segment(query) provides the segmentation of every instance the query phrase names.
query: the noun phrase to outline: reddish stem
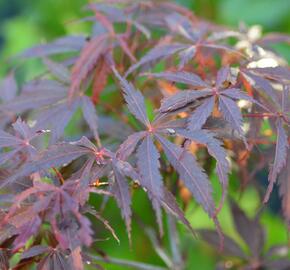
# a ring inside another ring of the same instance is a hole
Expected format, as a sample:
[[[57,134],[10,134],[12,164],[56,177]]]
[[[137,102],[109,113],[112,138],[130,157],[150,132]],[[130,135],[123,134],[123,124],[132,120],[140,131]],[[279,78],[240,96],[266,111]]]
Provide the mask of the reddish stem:
[[[277,117],[277,115],[272,113],[251,113],[247,114],[243,114],[243,117],[256,118],[272,117]]]

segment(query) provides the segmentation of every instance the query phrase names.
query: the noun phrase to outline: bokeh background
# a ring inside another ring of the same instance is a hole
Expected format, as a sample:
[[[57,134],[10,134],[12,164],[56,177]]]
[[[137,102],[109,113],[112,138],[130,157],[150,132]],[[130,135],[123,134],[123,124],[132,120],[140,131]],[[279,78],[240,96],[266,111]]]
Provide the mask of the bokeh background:
[[[11,63],[15,64],[18,60],[12,58],[24,49],[39,43],[51,40],[62,35],[89,32],[89,25],[76,23],[76,20],[85,15],[83,8],[86,0],[0,0],[0,74],[4,74],[11,67]],[[266,33],[272,31],[290,33],[290,0],[177,0],[175,1],[189,8],[196,14],[214,22],[232,27],[236,27],[242,22],[248,25],[260,24]],[[100,240],[93,246],[96,250],[101,249],[112,257],[163,265],[161,260],[154,251],[150,242],[144,232],[135,221],[133,225],[133,243],[130,249],[125,228],[115,203],[110,201],[105,211],[105,215],[118,233],[122,244],[119,244],[111,238],[107,241],[103,240],[111,236],[103,228],[101,224],[97,224],[97,236]],[[181,249],[187,251],[188,269],[214,269],[215,262],[221,258],[216,251],[198,239],[193,239],[183,227],[179,225],[180,241]],[[287,230],[280,213],[280,203],[276,189],[270,203],[263,212],[261,221],[267,233],[267,239],[266,246],[271,246],[275,244],[284,244],[288,242]],[[249,216],[254,216],[260,204],[256,189],[250,186],[242,195],[238,192],[239,188],[239,181],[234,173],[231,177],[230,195],[234,198],[239,200],[241,206]],[[155,226],[154,216],[147,198],[141,191],[134,191],[133,209],[147,226]],[[185,214],[195,228],[203,227],[212,228],[212,224],[203,211],[190,204]],[[243,246],[243,242],[235,231],[228,205],[222,211],[220,217],[223,230]],[[277,50],[290,62],[290,48],[284,45],[277,45]],[[267,181],[267,172],[261,171],[257,177],[257,183],[263,188]],[[92,197],[92,203],[96,205],[100,204],[99,198]],[[106,266],[106,269],[126,269],[119,266]],[[165,247],[168,242],[166,236],[163,240]]]

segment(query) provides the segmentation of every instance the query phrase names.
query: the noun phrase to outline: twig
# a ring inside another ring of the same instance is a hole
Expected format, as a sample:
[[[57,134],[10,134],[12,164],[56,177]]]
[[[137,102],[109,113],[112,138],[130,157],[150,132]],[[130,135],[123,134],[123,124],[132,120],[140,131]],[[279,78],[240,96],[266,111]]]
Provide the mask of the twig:
[[[90,254],[89,257],[94,260],[101,262],[112,264],[116,264],[116,265],[129,267],[134,269],[145,270],[167,270],[167,268],[161,267],[143,263],[132,261],[125,260],[121,259],[113,258],[112,257],[108,258],[109,257],[104,258],[100,256]]]

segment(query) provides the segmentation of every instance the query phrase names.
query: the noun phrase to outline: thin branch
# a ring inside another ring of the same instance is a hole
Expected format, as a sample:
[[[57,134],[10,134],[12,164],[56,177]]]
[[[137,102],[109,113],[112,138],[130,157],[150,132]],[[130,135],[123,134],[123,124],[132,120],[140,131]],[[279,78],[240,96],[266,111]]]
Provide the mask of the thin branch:
[[[116,265],[129,267],[134,269],[143,270],[168,270],[167,268],[161,267],[143,263],[132,261],[125,260],[121,259],[113,258],[112,257],[108,258],[109,257],[104,258],[100,256],[90,254],[89,257],[94,260],[101,262],[112,264],[116,264]]]

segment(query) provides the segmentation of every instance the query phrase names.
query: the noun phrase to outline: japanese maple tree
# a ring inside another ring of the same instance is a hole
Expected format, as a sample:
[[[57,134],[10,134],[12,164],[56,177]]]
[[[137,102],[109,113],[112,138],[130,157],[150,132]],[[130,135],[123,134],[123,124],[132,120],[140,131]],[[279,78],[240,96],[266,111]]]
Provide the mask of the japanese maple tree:
[[[264,237],[258,214],[254,220],[248,218],[235,202],[231,201],[232,211],[237,230],[250,249],[251,255],[245,254],[236,242],[223,234],[219,221],[219,214],[227,198],[230,173],[236,169],[241,175],[241,186],[249,185],[256,172],[253,162],[260,168],[267,167],[269,184],[261,204],[267,203],[275,184],[279,184],[285,222],[290,226],[289,128],[290,124],[290,72],[286,61],[272,49],[271,44],[281,42],[290,43],[290,37],[282,34],[261,35],[251,28],[231,29],[213,24],[197,17],[188,10],[167,1],[110,0],[99,3],[91,3],[86,6],[87,16],[78,22],[92,25],[92,31],[83,35],[62,37],[52,42],[29,48],[18,56],[23,60],[37,58],[42,61],[45,72],[19,85],[14,69],[1,81],[0,90],[0,189],[0,269],[9,269],[13,258],[14,269],[86,269],[86,264],[102,269],[90,247],[98,237],[92,219],[97,218],[118,242],[118,233],[102,215],[102,210],[111,197],[115,199],[127,229],[128,237],[131,243],[132,203],[132,186],[143,189],[151,202],[160,236],[164,235],[163,210],[183,223],[193,236],[198,234],[227,255],[239,258],[238,269],[257,269],[274,266],[278,269],[289,269],[289,260],[268,258],[274,251],[263,251]],[[179,202],[183,200],[180,187],[187,190],[192,199],[208,214],[216,230],[195,230],[187,219]],[[214,191],[210,177],[215,173],[222,191],[217,200],[213,195]],[[91,194],[103,197],[103,203],[95,210],[89,199]],[[143,269],[161,269],[135,263],[129,264],[119,261],[121,265]],[[168,269],[177,269],[178,261],[165,260]],[[271,137],[260,131],[266,123],[271,129]],[[72,136],[65,131],[71,124],[78,135]],[[214,162],[215,172],[207,165],[208,159]],[[105,93],[110,93],[110,99],[101,98]],[[158,245],[150,233],[154,245]],[[142,217],[142,206],[138,215]]]

